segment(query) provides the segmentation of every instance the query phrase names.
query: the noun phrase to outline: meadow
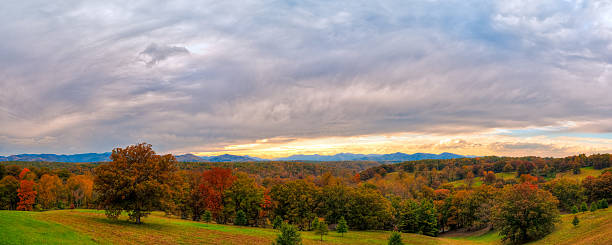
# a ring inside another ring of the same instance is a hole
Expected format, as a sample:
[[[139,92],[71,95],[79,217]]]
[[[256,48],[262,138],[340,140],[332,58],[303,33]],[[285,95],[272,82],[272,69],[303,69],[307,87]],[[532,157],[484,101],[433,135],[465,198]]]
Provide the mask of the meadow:
[[[270,228],[243,227],[190,221],[165,216],[160,212],[156,212],[144,219],[141,225],[128,222],[124,215],[117,220],[108,220],[102,211],[74,209],[40,212],[0,211],[0,230],[1,244],[271,244],[279,232]],[[574,214],[563,215],[554,232],[543,238],[529,244],[612,244],[612,210],[609,208],[592,212],[579,213],[580,224],[575,227],[571,224]],[[350,231],[343,236],[333,231],[324,237],[324,241],[319,241],[320,237],[312,232],[301,232],[304,244],[386,244],[390,231]],[[401,233],[404,244],[501,244],[500,238],[494,230],[481,234],[456,234],[451,237],[432,237],[415,234]]]

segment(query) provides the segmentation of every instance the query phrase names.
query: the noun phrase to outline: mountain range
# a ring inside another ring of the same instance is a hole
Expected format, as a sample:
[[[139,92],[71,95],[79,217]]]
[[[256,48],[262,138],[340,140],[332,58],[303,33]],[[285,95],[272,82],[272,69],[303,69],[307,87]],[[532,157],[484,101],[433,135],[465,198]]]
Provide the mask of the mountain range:
[[[279,161],[366,161],[387,162],[391,163],[396,162],[410,161],[428,159],[450,159],[470,157],[475,156],[466,156],[450,153],[433,154],[429,153],[423,153],[407,154],[399,152],[390,154],[364,154],[342,153],[331,155],[293,155],[288,157],[272,159],[264,159],[253,157],[247,155],[243,156],[226,154],[215,156],[197,156],[192,154],[176,155],[177,162],[236,162],[259,161],[270,161],[274,160]],[[81,163],[86,162],[101,162],[110,161],[110,152],[104,153],[90,153],[66,155],[50,154],[23,154],[7,156],[0,156],[0,162],[5,161],[37,161]]]

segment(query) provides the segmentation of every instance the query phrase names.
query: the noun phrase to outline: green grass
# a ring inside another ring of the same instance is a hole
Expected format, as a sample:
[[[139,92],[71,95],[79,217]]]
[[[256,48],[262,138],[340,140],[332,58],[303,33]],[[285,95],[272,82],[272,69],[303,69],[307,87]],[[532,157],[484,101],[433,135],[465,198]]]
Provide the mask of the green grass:
[[[599,170],[592,168],[594,167],[582,167],[584,168],[580,168],[580,174],[573,174],[572,170],[564,173],[558,173],[555,178],[567,178],[571,179],[582,180],[588,176],[598,177],[605,169],[601,169]]]
[[[579,225],[575,227],[571,223],[575,215],[571,214],[562,215],[561,222],[556,227],[555,231],[542,239],[530,244],[552,244],[559,245],[582,244],[612,244],[612,208],[608,208],[603,210],[598,210],[594,212],[587,211],[577,214],[580,221]]]
[[[88,236],[81,234],[72,229],[53,222],[42,221],[34,218],[37,213],[33,212],[0,211],[0,244],[96,244]]]
[[[156,212],[143,220],[144,224],[138,225],[127,221],[124,215],[118,220],[111,220],[106,218],[103,211],[91,210],[55,210],[57,211],[37,212],[2,211],[0,218],[2,226],[0,230],[0,244],[89,244],[93,243],[104,244],[270,244],[279,235],[277,230],[267,228],[245,227],[205,223],[166,217],[161,213]],[[326,235],[323,242],[319,241],[320,237],[313,232],[305,231],[301,232],[304,244],[386,244],[390,231],[350,231],[343,236],[333,231]],[[461,241],[444,238],[429,237],[415,234],[401,234],[405,244],[420,244],[424,245],[445,244],[478,244],[470,241]]]
[[[124,215],[118,220],[111,220],[106,218],[103,211],[93,210],[56,210],[58,211],[36,212],[0,211],[0,244],[269,244],[278,236],[278,231],[267,228],[245,227],[197,222],[167,217],[157,212],[144,219],[144,224],[138,225],[127,221]],[[570,223],[574,215],[564,215],[553,233],[531,244],[612,244],[612,209],[594,211],[577,214],[581,221],[579,226],[575,227]],[[305,231],[301,232],[304,244],[386,244],[391,232],[385,231],[350,231],[343,236],[331,230],[321,243],[320,237],[312,232]],[[401,234],[405,244],[502,244],[496,231],[470,233],[458,233],[451,237],[430,237],[414,234]]]

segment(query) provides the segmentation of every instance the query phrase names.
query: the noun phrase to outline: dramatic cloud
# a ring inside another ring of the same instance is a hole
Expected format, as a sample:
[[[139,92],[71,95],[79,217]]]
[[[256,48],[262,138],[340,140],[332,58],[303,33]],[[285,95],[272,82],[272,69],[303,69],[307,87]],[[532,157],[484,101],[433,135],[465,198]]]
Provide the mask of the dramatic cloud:
[[[611,150],[612,118],[612,4],[607,1],[463,1],[225,1],[221,2],[163,1],[124,2],[38,1],[0,3],[0,114],[0,154],[35,152],[67,153],[107,151],[115,147],[146,140],[161,152],[229,152],[277,155],[287,152],[340,152],[449,151],[466,154],[517,154],[558,155]],[[389,135],[414,135],[406,139],[376,140]]]

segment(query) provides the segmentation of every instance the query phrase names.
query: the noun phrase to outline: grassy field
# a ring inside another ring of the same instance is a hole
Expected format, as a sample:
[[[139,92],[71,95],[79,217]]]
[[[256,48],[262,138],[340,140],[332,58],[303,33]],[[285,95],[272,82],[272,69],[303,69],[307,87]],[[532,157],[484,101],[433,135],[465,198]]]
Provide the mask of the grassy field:
[[[278,236],[278,231],[271,229],[212,224],[165,217],[160,213],[155,213],[144,219],[144,224],[138,225],[128,222],[125,217],[115,221],[107,219],[102,212],[94,210],[61,210],[59,211],[35,212],[0,211],[0,244],[270,244]],[[612,209],[577,214],[581,221],[576,228],[571,223],[573,215],[564,215],[561,222],[553,233],[531,244],[612,244]],[[350,231],[343,237],[331,230],[322,243],[314,232],[301,232],[304,244],[386,244],[390,233],[386,231]],[[409,244],[501,244],[498,234],[494,231],[482,233],[460,234],[450,237],[430,237],[414,234],[402,234],[403,242]]]
[[[145,224],[139,225],[128,222],[125,217],[115,221],[107,219],[102,212],[94,210],[58,210],[60,211],[32,212],[2,211],[0,218],[1,224],[8,224],[12,229],[0,229],[0,237],[9,237],[9,239],[0,240],[0,244],[93,244],[189,244],[270,244],[278,236],[278,231],[271,229],[212,224],[204,223],[165,217],[160,213],[155,213],[144,219]],[[390,233],[386,231],[349,231],[343,238],[337,233],[330,231],[329,235],[325,236],[323,242],[319,242],[319,236],[311,232],[301,232],[304,244],[386,244]],[[467,240],[461,241],[444,238],[436,238],[413,234],[402,234],[403,240],[408,244],[482,244]],[[20,225],[10,225],[16,222]]]

